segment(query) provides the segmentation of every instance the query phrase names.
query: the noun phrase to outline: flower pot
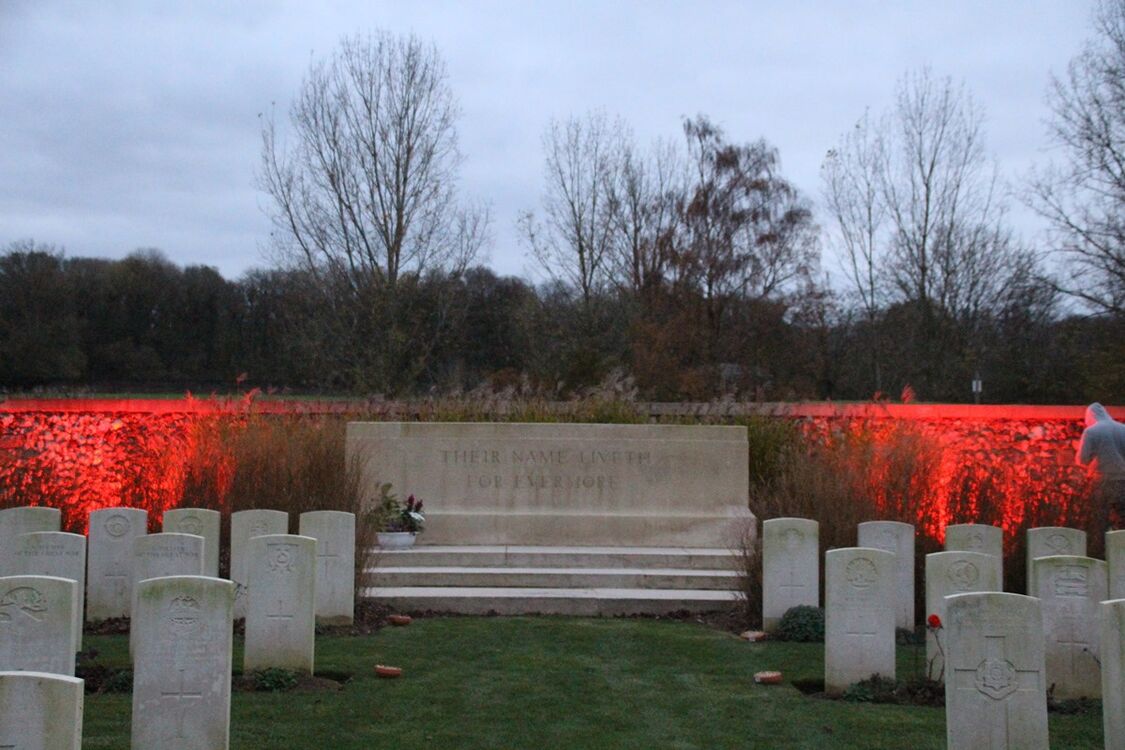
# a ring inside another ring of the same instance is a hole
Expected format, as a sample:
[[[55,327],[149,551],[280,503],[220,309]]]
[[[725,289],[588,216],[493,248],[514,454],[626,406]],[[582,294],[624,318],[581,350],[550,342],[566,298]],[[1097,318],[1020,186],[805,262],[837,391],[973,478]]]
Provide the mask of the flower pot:
[[[384,549],[406,549],[414,546],[416,539],[416,534],[412,532],[378,532],[377,537],[379,546]]]

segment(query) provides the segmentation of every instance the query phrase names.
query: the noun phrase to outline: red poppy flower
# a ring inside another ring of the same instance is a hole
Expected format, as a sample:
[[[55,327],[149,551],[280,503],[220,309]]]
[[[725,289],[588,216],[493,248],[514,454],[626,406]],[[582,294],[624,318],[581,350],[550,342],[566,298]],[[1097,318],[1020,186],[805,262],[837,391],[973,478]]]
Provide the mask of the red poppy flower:
[[[941,620],[939,616],[935,614],[931,614],[927,619],[927,625],[932,629],[939,629],[943,627]]]

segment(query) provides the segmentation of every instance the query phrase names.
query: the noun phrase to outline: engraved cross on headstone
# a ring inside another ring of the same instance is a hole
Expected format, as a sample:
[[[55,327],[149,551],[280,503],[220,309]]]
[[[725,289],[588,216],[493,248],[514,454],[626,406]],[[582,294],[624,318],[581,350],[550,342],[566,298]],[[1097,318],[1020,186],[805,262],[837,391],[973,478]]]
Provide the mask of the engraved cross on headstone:
[[[113,596],[119,599],[124,599],[126,592],[126,586],[127,574],[116,568],[113,571],[105,573],[103,577],[109,580],[113,585]]]
[[[1064,648],[1069,654],[1069,663],[1071,676],[1076,678],[1079,674],[1079,657],[1089,649],[1090,642],[1082,639],[1079,627],[1079,619],[1073,616],[1069,616],[1060,619],[1057,630],[1058,636],[1056,640],[1057,645]]]
[[[329,541],[324,539],[322,551],[319,551],[317,555],[318,561],[324,562],[323,574],[333,593],[335,592],[335,576],[330,576],[329,571],[334,559],[338,559],[340,555],[329,550]]]
[[[877,632],[873,616],[868,612],[851,611],[846,614],[845,632],[851,642],[849,645],[857,648],[859,657],[859,663],[863,665],[872,660],[874,656]]]
[[[962,662],[952,670],[956,689],[960,692],[969,692],[973,701],[979,705],[982,695],[986,700],[981,708],[990,715],[988,724],[991,729],[988,746],[980,750],[1010,750],[1011,720],[1012,697],[1024,693],[1035,694],[1041,689],[1040,670],[1022,668],[1009,660],[1007,649],[1007,634],[984,634],[984,655],[982,659],[977,649],[971,649],[969,653],[962,656]]]
[[[185,715],[188,709],[186,701],[191,700],[201,701],[203,697],[202,692],[188,692],[185,688],[185,669],[178,670],[179,676],[179,685],[177,691],[162,691],[160,695],[162,699],[166,698],[175,699],[177,707],[177,732],[174,738],[184,738],[184,723]]]
[[[788,581],[777,585],[787,597],[786,601],[791,602],[795,601],[800,591],[806,588],[806,583],[797,581],[796,561],[790,558],[788,566]]]
[[[291,613],[284,613],[285,608],[283,600],[279,598],[277,612],[267,614],[267,619],[281,619],[286,620],[291,619],[295,616]]]

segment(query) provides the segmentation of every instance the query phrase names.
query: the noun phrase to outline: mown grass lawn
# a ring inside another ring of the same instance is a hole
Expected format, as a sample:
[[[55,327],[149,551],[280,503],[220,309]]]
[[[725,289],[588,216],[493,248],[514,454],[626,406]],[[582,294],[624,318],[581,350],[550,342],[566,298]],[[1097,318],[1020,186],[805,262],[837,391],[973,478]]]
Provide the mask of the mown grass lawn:
[[[708,748],[828,748],[938,750],[946,746],[943,709],[847,703],[807,697],[789,684],[767,687],[752,683],[755,670],[781,669],[789,681],[822,679],[821,644],[746,643],[728,634],[690,623],[648,620],[539,618],[432,618],[364,637],[319,637],[317,644],[317,671],[354,674],[342,691],[327,693],[235,693],[232,702],[232,747],[236,749],[321,748],[325,750],[437,748],[475,749],[638,748]],[[130,695],[87,695],[84,734],[85,749],[129,747]],[[1100,715],[1050,715],[1052,749],[1102,747]],[[121,636],[86,636],[86,646],[99,649],[98,663],[125,666],[127,641]],[[919,660],[917,647],[899,647],[899,676],[908,676]],[[404,667],[403,679],[378,680],[371,671],[376,662]],[[236,643],[235,666],[241,663],[241,645]]]

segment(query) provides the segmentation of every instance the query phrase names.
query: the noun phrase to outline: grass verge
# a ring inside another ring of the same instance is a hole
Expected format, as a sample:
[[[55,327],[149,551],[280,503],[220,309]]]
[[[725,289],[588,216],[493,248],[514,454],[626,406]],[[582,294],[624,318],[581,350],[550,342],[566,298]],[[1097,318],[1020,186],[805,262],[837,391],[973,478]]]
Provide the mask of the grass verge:
[[[341,750],[377,747],[412,748],[644,748],[782,748],[892,750],[938,750],[945,747],[945,715],[941,708],[849,703],[805,696],[789,683],[823,679],[822,644],[771,643],[749,644],[725,633],[690,623],[652,620],[543,618],[429,618],[364,637],[320,637],[317,643],[317,672],[353,674],[342,691],[319,693],[235,693],[232,702],[232,749],[249,750],[283,747],[330,747]],[[87,695],[84,749],[128,747],[130,695]],[[1101,712],[1090,714],[1051,714],[1051,747],[1058,750],[1101,747]],[[99,650],[99,662],[125,667],[127,642],[120,636],[87,636],[87,645]],[[754,671],[777,668],[785,672],[786,684],[770,687],[753,684]],[[918,662],[915,646],[899,646],[899,677],[906,677]],[[403,667],[402,679],[380,681],[371,671],[377,662]],[[235,665],[241,662],[241,646],[236,644]]]

